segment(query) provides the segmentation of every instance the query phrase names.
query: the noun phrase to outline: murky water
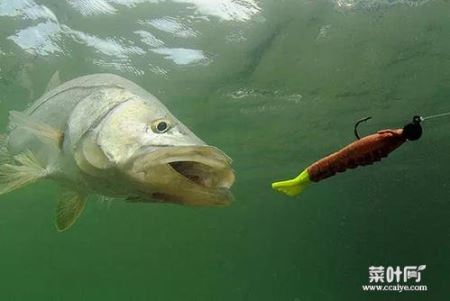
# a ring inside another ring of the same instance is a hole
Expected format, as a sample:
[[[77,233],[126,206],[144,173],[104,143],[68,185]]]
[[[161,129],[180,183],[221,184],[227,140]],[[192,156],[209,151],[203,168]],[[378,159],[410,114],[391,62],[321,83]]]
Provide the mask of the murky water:
[[[119,200],[102,202],[93,197],[75,227],[60,235],[53,226],[57,186],[49,182],[37,184],[1,197],[0,208],[0,296],[2,300],[367,300],[444,300],[448,296],[449,240],[450,119],[430,120],[424,124],[424,136],[420,141],[408,143],[379,165],[354,170],[312,186],[295,200],[270,190],[271,181],[293,176],[314,161],[353,140],[353,123],[360,118],[370,115],[374,118],[360,128],[366,134],[383,128],[403,126],[415,114],[427,115],[450,111],[450,3],[445,0],[347,0],[325,1],[287,0],[281,1],[233,0],[0,0],[0,127],[5,129],[9,110],[22,110],[43,93],[52,74],[58,70],[64,80],[91,73],[106,72],[118,74],[134,81],[161,99],[176,116],[208,143],[220,147],[234,159],[237,181],[233,189],[236,201],[230,208],[204,209],[154,204],[129,204]],[[428,285],[428,292],[402,293],[362,292],[361,285],[368,283],[368,267],[372,265],[398,266],[427,264],[422,283]]]

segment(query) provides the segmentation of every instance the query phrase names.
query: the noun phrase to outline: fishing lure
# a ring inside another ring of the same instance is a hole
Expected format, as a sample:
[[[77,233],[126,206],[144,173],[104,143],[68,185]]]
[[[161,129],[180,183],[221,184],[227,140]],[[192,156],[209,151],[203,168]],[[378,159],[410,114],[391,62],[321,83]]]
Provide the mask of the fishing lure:
[[[450,115],[450,112],[439,114],[426,117],[414,116],[412,122],[399,129],[387,129],[379,131],[374,134],[361,138],[358,133],[358,129],[359,124],[370,119],[369,117],[359,120],[354,127],[354,132],[357,140],[338,151],[327,156],[314,163],[301,172],[296,178],[284,181],[276,182],[272,183],[272,188],[290,196],[295,196],[299,194],[304,190],[306,186],[312,182],[318,182],[334,175],[359,166],[370,165],[385,158],[393,151],[407,141],[414,141],[419,139],[422,134],[421,122],[428,119],[436,118]]]

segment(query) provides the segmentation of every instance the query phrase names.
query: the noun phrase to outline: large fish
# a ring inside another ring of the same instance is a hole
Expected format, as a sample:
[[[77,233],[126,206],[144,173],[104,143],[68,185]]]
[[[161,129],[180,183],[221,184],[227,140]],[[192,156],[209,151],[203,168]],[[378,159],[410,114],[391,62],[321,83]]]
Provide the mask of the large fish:
[[[59,182],[64,188],[57,205],[56,226],[59,231],[64,231],[74,223],[84,208],[87,194],[95,194],[123,198],[133,202],[164,202],[196,206],[225,206],[233,199],[229,190],[234,181],[234,174],[231,168],[231,159],[218,149],[207,145],[172,115],[157,98],[132,82],[113,74],[94,74],[73,79],[47,92],[23,112],[10,112],[9,134],[2,136],[0,143],[0,195],[42,179],[49,179]]]

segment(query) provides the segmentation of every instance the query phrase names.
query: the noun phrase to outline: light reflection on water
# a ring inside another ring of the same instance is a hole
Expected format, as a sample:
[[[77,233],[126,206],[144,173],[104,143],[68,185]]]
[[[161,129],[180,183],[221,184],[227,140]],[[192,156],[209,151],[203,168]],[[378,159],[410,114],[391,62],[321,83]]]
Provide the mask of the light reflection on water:
[[[251,28],[253,19],[261,15],[262,10],[259,2],[254,0],[88,0],[68,0],[59,2],[63,10],[63,24],[58,18],[56,14],[50,9],[51,5],[45,5],[33,0],[5,0],[0,3],[0,17],[23,19],[28,26],[18,28],[6,38],[11,41],[28,53],[35,56],[70,56],[73,42],[91,49],[88,53],[93,64],[103,68],[105,72],[118,71],[139,76],[148,71],[164,77],[174,67],[164,62],[168,60],[174,64],[183,67],[190,65],[207,66],[219,53],[211,52],[205,45],[205,33],[212,25],[218,28],[226,26],[227,22],[240,29],[222,33],[230,48],[248,40],[244,28]],[[418,5],[428,2],[428,0],[333,0],[339,8],[349,9],[354,8],[374,8],[399,4]],[[84,28],[83,21],[95,21],[96,16],[107,16],[112,15],[110,20],[118,20],[129,27],[121,26],[120,31],[101,28],[101,32],[96,32],[95,28],[89,29]],[[331,25],[323,24],[316,39],[324,39]],[[150,12],[157,11],[154,17],[143,18],[138,14],[141,9]],[[174,4],[169,13],[158,14],[158,9],[165,11],[164,6],[170,3]],[[126,14],[140,16],[126,20]],[[148,61],[143,65],[141,57],[145,55]],[[77,24],[69,21],[74,18],[82,22]],[[258,23],[264,23],[264,18],[259,18]]]
[[[348,9],[360,8],[365,9],[374,9],[391,6],[398,5],[417,6],[422,5],[433,0],[332,0],[335,1],[337,6],[341,8]]]
[[[200,27],[212,22],[246,22],[261,11],[259,7],[253,0],[238,1],[224,0],[213,1],[195,0],[175,0],[171,1],[155,0],[68,0],[64,2],[65,15],[71,15],[79,13],[87,20],[94,18],[94,15],[120,15],[141,7],[150,8],[159,8],[167,2],[172,2],[179,7],[173,12],[173,16],[166,16],[145,19],[137,18],[128,24],[132,31],[117,33],[113,31],[101,35],[85,30],[77,30],[78,25],[62,24],[49,7],[38,3],[32,0],[7,0],[0,3],[0,16],[28,20],[32,20],[27,27],[17,29],[14,33],[10,34],[7,38],[29,54],[43,56],[71,56],[71,49],[70,45],[74,42],[92,49],[91,56],[92,63],[102,67],[107,71],[119,71],[136,75],[143,75],[146,70],[163,76],[167,74],[166,66],[157,62],[168,60],[177,65],[184,66],[192,64],[199,64],[206,65],[212,58],[205,55],[204,50],[193,47],[195,43],[191,43],[187,40],[199,38],[203,34],[190,25]],[[145,54],[153,61],[144,66],[135,59]]]

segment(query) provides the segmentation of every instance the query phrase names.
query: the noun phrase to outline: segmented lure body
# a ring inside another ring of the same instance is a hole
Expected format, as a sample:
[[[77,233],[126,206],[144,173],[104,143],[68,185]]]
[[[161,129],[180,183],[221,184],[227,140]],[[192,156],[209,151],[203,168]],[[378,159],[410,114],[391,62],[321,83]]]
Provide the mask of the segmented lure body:
[[[362,122],[366,121],[372,117],[368,117],[360,120],[355,124],[354,132],[358,139],[340,150],[331,154],[324,158],[317,161],[302,171],[296,178],[272,183],[272,188],[289,196],[295,196],[299,194],[312,182],[317,182],[330,177],[338,173],[361,166],[370,165],[386,157],[393,151],[407,141],[414,141],[419,139],[422,134],[422,128],[420,124],[424,118],[417,115],[413,117],[412,122],[407,124],[401,129],[386,129],[360,139],[357,130],[358,125]],[[434,116],[428,117],[433,118]]]
[[[338,151],[314,163],[307,168],[309,179],[313,182],[318,182],[334,175],[337,173],[347,171],[345,170],[355,168],[359,166],[370,165],[389,155],[393,151],[403,144],[407,139],[403,133],[403,129],[387,129],[362,138],[350,144]]]

